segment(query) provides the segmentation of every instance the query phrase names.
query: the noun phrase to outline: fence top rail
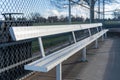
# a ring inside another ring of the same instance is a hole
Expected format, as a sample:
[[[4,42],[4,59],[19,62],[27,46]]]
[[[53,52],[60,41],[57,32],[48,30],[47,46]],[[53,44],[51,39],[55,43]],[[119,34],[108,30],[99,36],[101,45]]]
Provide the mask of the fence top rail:
[[[75,31],[86,29],[97,27],[102,26],[102,23],[95,23],[93,24],[81,24],[67,25],[58,25],[44,26],[24,26],[14,27],[10,27],[10,29],[9,30],[13,40],[15,41],[28,39],[40,37],[44,36],[53,35],[57,34],[70,32]]]

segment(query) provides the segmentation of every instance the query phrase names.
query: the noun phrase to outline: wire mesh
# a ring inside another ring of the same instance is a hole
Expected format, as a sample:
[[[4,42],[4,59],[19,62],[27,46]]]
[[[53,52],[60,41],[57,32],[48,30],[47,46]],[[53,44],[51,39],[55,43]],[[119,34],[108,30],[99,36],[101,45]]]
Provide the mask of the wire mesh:
[[[65,2],[61,2],[63,0],[19,0],[0,0],[0,80],[12,80],[21,79],[21,77],[25,76],[32,71],[28,71],[24,70],[24,65],[41,57],[39,47],[38,41],[37,39],[18,41],[19,42],[14,42],[11,37],[9,31],[9,27],[14,26],[30,26],[36,26],[41,25],[39,26],[46,25],[54,25],[58,24],[59,25],[64,24],[68,24],[69,20],[69,10],[68,12],[69,5],[67,0]],[[46,55],[48,55],[55,51],[63,48],[74,43],[73,36],[72,38],[72,33],[66,33],[64,34],[54,35],[50,37],[43,37],[43,43],[45,50]],[[78,4],[71,2],[71,17],[72,23],[78,23],[76,24],[83,23],[87,23],[89,22],[90,14],[89,8],[85,8],[89,6],[85,5],[87,4],[81,5],[81,2]],[[75,32],[75,36],[77,40],[78,41],[82,40],[89,36],[89,32],[86,28],[86,30],[77,31]],[[95,34],[97,30],[98,29],[92,29],[90,30],[94,33],[91,34]],[[99,28],[99,32],[101,29],[102,28]],[[78,0],[73,0],[76,1],[80,1]],[[95,12],[96,14],[97,16],[97,12]],[[59,1],[61,1],[60,2],[56,2]]]

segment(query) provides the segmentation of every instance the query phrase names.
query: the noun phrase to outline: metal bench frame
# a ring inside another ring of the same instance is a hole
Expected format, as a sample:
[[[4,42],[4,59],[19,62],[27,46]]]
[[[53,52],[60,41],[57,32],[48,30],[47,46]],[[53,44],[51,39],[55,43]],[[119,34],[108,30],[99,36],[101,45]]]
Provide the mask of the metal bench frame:
[[[104,40],[104,33],[106,37],[107,36],[106,33],[108,31],[107,29],[105,30],[102,29],[102,24],[100,23],[95,23],[93,24],[85,24],[77,25],[79,24],[73,25],[63,25],[47,26],[38,26],[34,27],[36,26],[30,27],[12,27],[8,30],[10,30],[11,37],[12,35],[13,40],[17,41],[22,40],[34,38],[38,38],[39,43],[41,52],[42,54],[42,58],[33,62],[29,64],[25,65],[25,69],[28,70],[38,71],[43,72],[47,72],[54,68],[55,66],[56,68],[56,80],[62,80],[62,62],[66,60],[77,52],[81,50],[82,48],[83,52],[82,55],[82,60],[85,61],[86,61],[86,46],[95,41],[95,48],[98,48],[98,38],[102,36],[102,40]],[[56,34],[64,33],[68,33],[66,32],[72,32],[72,35],[75,43],[69,46],[55,52],[47,56],[45,56],[45,53],[43,45],[42,38],[44,36],[48,36]],[[89,37],[86,38],[78,42],[76,41],[75,32],[76,31],[81,30],[85,30],[83,29],[88,29],[89,33]],[[91,35],[90,27],[91,28],[96,28],[98,33],[97,33],[93,35]],[[98,27],[101,27],[101,31],[99,33]]]

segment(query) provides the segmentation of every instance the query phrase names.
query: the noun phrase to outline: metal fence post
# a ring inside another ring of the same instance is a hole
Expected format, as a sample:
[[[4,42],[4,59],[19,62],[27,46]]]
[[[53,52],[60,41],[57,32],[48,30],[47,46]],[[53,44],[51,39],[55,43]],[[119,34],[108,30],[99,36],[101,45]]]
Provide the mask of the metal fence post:
[[[92,16],[91,12],[92,8],[91,10],[91,0],[89,0],[90,12],[90,24],[92,21],[92,17],[91,14]]]
[[[71,1],[69,0],[69,24],[71,24]]]
[[[105,0],[103,0],[103,23],[104,25],[105,13]]]
[[[100,0],[98,0],[98,18],[100,21]]]

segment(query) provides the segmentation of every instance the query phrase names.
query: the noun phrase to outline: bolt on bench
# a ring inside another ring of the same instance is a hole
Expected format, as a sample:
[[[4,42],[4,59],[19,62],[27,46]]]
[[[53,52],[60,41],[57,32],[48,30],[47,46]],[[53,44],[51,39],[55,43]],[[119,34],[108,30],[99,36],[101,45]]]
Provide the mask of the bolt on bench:
[[[82,61],[86,61],[86,46],[90,44],[95,41],[95,46],[97,49],[98,45],[98,38],[102,37],[103,40],[104,38],[105,37],[108,30],[106,29],[102,29],[102,24],[100,23],[95,23],[93,24],[81,24],[67,25],[63,25],[47,26],[38,26],[24,27],[26,26],[22,27],[12,27],[9,29],[13,40],[16,41],[23,40],[27,39],[38,38],[40,49],[42,54],[42,58],[32,62],[24,66],[25,69],[28,70],[44,72],[48,72],[49,71],[55,67],[56,67],[56,80],[62,80],[62,62],[66,60],[70,57],[76,53],[81,50],[83,50],[82,57]],[[42,40],[42,37],[47,36],[49,36],[57,34],[68,33],[66,32],[71,32],[74,40],[74,44],[72,44],[55,52],[53,52],[53,53],[46,56],[45,53]],[[86,38],[82,40],[78,41],[76,40],[75,31],[85,30],[83,29],[87,29],[89,33],[89,37]],[[96,32],[93,36],[92,33],[91,28],[95,28],[97,30],[97,34]]]

